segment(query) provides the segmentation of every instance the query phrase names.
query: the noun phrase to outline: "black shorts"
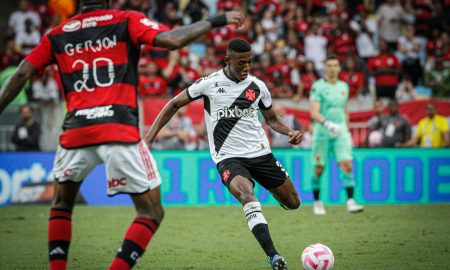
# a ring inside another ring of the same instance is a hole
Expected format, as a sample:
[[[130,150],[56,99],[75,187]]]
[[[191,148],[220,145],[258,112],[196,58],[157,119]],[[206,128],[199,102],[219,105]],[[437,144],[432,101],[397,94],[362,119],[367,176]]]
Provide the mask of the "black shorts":
[[[222,179],[223,184],[229,188],[230,181],[236,176],[239,175],[246,178],[253,183],[253,187],[255,184],[253,179],[257,181],[261,185],[268,190],[275,188],[283,184],[288,177],[287,173],[279,161],[276,160],[272,153],[266,155],[254,158],[230,158],[223,160],[217,164],[217,168]]]

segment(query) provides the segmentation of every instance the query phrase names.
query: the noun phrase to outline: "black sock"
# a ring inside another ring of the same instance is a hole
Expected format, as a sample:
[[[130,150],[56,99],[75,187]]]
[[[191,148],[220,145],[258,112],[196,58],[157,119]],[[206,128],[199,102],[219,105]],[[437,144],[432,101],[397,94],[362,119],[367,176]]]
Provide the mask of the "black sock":
[[[320,200],[320,189],[314,189],[313,192],[314,200]]]
[[[354,189],[353,187],[350,187],[346,188],[346,189],[348,197],[348,199],[352,199],[353,197],[353,193]]]
[[[252,232],[255,237],[265,252],[267,256],[272,257],[278,253],[275,249],[274,245],[269,232],[268,225],[266,224],[260,223],[255,226],[252,230]]]

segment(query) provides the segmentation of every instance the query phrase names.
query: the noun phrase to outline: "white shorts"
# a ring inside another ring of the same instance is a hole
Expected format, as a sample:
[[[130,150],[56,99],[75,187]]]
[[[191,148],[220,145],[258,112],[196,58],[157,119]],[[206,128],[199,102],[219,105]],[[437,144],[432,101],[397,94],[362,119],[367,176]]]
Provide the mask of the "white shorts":
[[[56,153],[54,164],[54,176],[56,181],[61,182],[71,181],[74,182],[82,182],[94,167],[102,163],[106,164],[107,186],[107,194],[111,196],[119,193],[140,194],[157,187],[161,184],[161,178],[157,168],[156,162],[150,153],[147,145],[142,140],[140,143],[132,144],[108,144],[75,149],[66,149],[59,146]]]

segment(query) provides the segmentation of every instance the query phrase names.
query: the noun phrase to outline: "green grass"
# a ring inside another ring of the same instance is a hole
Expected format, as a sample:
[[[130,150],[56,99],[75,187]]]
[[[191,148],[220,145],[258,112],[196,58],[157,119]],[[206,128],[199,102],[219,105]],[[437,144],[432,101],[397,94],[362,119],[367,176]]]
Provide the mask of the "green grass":
[[[449,269],[450,247],[450,205],[401,205],[397,206],[368,206],[363,214],[347,215],[343,206],[327,207],[328,215],[320,217],[314,216],[311,207],[307,206],[295,211],[285,211],[278,207],[262,207],[269,225],[277,250],[287,259],[289,269],[300,269],[299,258],[302,250],[311,243],[320,242],[329,246],[335,254],[335,269]],[[135,269],[238,269],[242,270],[269,269],[264,254],[249,231],[241,207],[170,207],[166,209],[166,218],[138,265]],[[106,269],[120,244],[124,233],[135,213],[131,207],[96,207],[78,206],[73,217],[73,236],[69,258],[69,269],[84,270]],[[46,232],[49,206],[13,206],[0,208],[0,269],[9,270],[47,269],[47,251]]]

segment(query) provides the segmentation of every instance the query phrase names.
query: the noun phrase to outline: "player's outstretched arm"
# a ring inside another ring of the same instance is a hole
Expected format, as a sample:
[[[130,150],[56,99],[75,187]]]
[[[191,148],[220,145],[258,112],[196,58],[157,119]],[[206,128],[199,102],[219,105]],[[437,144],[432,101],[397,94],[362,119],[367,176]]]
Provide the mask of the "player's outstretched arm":
[[[25,60],[20,63],[20,64],[16,71],[13,74],[3,85],[0,90],[0,112],[1,114],[6,107],[19,93],[23,86],[26,82],[34,73],[36,69],[32,64]]]
[[[211,28],[224,26],[228,24],[236,24],[239,26],[241,26],[243,22],[243,18],[240,12],[231,11],[195,23],[190,25],[179,27],[169,31],[159,33],[155,38],[154,44],[156,47],[160,47],[173,50],[183,47],[209,31]]]
[[[191,102],[189,98],[186,89],[179,94],[168,102],[158,115],[146,135],[144,140],[150,148],[158,133],[168,122],[175,114],[178,110],[180,108]]]
[[[272,129],[281,134],[285,135],[289,137],[289,141],[291,144],[295,144],[295,145],[300,143],[303,137],[303,132],[298,130],[293,130],[288,127],[281,118],[275,112],[271,107],[269,110],[261,110],[266,122]]]

